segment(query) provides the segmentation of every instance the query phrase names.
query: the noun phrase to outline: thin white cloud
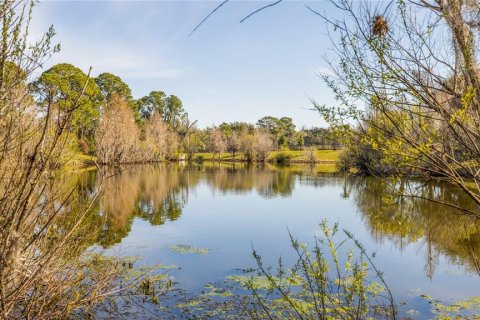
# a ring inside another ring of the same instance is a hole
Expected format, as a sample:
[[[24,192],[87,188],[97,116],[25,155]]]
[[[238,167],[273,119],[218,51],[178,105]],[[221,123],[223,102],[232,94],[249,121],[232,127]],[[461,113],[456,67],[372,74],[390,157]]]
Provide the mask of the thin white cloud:
[[[67,48],[63,50],[50,61],[50,64],[62,62],[70,62],[83,69],[87,69],[91,66],[95,75],[104,72],[111,72],[117,74],[123,78],[141,78],[145,79],[166,78],[176,78],[186,75],[186,67],[177,67],[170,62],[165,62],[163,58],[159,55],[154,57],[148,53],[133,49],[127,45],[126,46],[114,47],[110,45],[99,48],[98,45],[94,50],[82,49],[86,47],[79,44],[69,43],[63,46]]]
[[[39,39],[50,24],[59,22],[60,26],[54,40],[61,43],[61,51],[57,54],[47,63],[46,67],[63,62],[71,63],[85,71],[92,66],[94,75],[104,72],[114,73],[123,78],[140,79],[168,79],[182,77],[187,73],[187,67],[178,63],[174,56],[166,49],[172,47],[163,45],[159,47],[153,44],[147,46],[133,38],[118,38],[102,39],[102,29],[114,27],[106,25],[99,26],[94,23],[80,27],[67,23],[56,15],[55,7],[50,7],[37,11],[34,18],[31,39]],[[98,28],[98,34],[89,34],[91,30]]]

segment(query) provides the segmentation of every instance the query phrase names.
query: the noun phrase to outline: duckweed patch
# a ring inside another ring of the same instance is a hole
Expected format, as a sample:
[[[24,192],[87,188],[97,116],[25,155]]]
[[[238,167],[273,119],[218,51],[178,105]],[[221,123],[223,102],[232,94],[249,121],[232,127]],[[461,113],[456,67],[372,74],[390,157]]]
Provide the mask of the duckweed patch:
[[[197,248],[190,245],[184,244],[180,244],[178,245],[170,245],[169,248],[171,251],[182,254],[208,254],[210,250],[207,248]]]
[[[443,320],[455,318],[456,319],[478,319],[478,314],[480,314],[480,296],[475,296],[468,299],[455,302],[451,304],[445,304],[426,295],[422,295],[421,297],[427,300],[432,306],[432,311],[435,315],[435,319],[439,319]]]
[[[253,276],[249,275],[231,275],[226,277],[226,281],[232,281],[238,284],[242,287],[246,289],[261,290],[268,290],[273,288],[277,286],[283,287],[288,285],[295,286],[299,284],[298,280],[291,277],[281,279],[275,276],[269,276],[257,275]]]

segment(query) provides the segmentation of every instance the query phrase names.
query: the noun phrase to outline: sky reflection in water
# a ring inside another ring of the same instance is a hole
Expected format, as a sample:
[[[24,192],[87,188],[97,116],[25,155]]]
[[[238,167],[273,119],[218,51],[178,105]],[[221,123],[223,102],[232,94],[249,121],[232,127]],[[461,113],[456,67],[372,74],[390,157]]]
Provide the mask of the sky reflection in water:
[[[315,235],[320,235],[319,222],[324,218],[331,224],[338,222],[341,228],[349,230],[362,242],[369,252],[376,252],[375,263],[383,272],[398,302],[409,302],[409,307],[422,309],[420,295],[424,293],[448,302],[478,294],[480,282],[480,224],[469,218],[457,215],[450,209],[428,202],[406,198],[392,198],[387,187],[375,179],[323,173],[321,167],[296,166],[283,168],[272,167],[248,167],[237,164],[206,164],[189,166],[167,165],[129,167],[104,183],[104,195],[100,201],[98,214],[108,217],[97,242],[109,250],[131,256],[141,256],[147,264],[160,263],[182,267],[171,274],[182,288],[195,292],[200,292],[206,283],[220,281],[229,275],[239,273],[238,269],[253,266],[254,262],[251,256],[252,246],[261,254],[267,263],[275,264],[279,256],[291,263],[293,256],[290,246],[288,230],[303,242],[312,243]],[[412,182],[423,194],[471,205],[459,191],[440,184]],[[172,251],[169,246],[183,244],[210,249],[209,254],[183,254]],[[96,181],[93,173],[92,184]]]

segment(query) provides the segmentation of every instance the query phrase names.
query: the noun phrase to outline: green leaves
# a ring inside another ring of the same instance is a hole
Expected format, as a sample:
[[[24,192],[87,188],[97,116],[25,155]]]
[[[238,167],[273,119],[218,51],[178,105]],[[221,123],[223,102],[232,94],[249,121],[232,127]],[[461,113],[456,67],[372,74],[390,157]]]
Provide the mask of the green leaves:
[[[252,305],[258,318],[283,319],[301,318],[306,319],[365,319],[374,314],[378,306],[384,308],[384,319],[394,318],[395,310],[389,310],[394,307],[393,299],[388,306],[377,304],[375,298],[388,289],[385,287],[383,279],[366,254],[365,249],[355,240],[351,234],[347,233],[347,240],[338,241],[339,224],[329,225],[323,220],[320,225],[322,232],[322,238],[316,238],[315,244],[310,248],[305,244],[300,242],[290,234],[291,245],[296,254],[297,260],[287,268],[280,258],[275,273],[273,268],[265,266],[261,256],[254,250],[253,255],[257,265],[256,269],[247,270],[248,274],[239,276],[230,276],[229,279],[250,290],[253,300]],[[357,252],[353,250],[348,251],[345,259],[340,254],[345,244],[353,242]],[[368,273],[370,267],[375,271],[372,278]],[[379,277],[382,284],[373,281],[373,277]]]
[[[137,100],[138,109],[143,119],[147,119],[155,113],[157,113],[164,119],[165,112],[166,106],[166,94],[162,91],[151,91],[148,95],[141,98]]]
[[[297,144],[297,141],[295,141],[295,126],[293,122],[292,118],[286,117],[278,118],[270,116],[266,116],[257,121],[257,126],[262,129],[266,130],[272,135],[276,138],[277,144],[281,147],[293,146]]]
[[[70,64],[62,63],[54,66],[43,73],[33,84],[35,91],[35,97],[39,106],[45,110],[56,111],[51,114],[55,114],[58,121],[60,121],[68,114],[72,114],[72,131],[76,133],[78,139],[86,141],[91,149],[94,149],[94,131],[100,115],[100,107],[104,101],[100,90],[93,79],[89,78],[82,70]]]
[[[133,99],[130,87],[123,81],[120,77],[110,73],[103,73],[95,78],[95,82],[100,90],[104,98],[104,101],[110,101],[114,95],[124,98],[127,102],[130,108],[133,110],[136,121],[139,122],[140,120],[140,116],[137,104],[137,102]]]
[[[95,82],[101,91],[106,101],[110,100],[113,94],[116,94],[126,99],[129,101],[133,100],[130,88],[120,77],[110,73],[103,73],[95,78]]]

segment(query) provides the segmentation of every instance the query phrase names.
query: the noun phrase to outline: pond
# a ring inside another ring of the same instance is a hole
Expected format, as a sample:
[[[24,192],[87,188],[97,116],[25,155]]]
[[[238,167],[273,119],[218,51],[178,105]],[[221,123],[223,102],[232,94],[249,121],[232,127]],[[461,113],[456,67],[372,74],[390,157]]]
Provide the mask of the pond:
[[[267,264],[274,264],[281,255],[287,265],[294,257],[290,244],[289,232],[303,242],[313,244],[315,234],[321,236],[319,224],[324,218],[330,224],[338,223],[341,228],[352,232],[370,253],[375,252],[375,264],[381,270],[398,303],[406,303],[402,310],[415,318],[422,319],[431,316],[429,304],[420,295],[426,294],[446,302],[451,302],[480,294],[480,222],[458,214],[451,209],[418,199],[392,197],[386,184],[374,178],[356,177],[324,172],[321,166],[313,167],[300,165],[285,167],[207,163],[191,165],[170,164],[128,167],[103,182],[103,195],[98,204],[97,214],[104,222],[97,244],[111,252],[140,257],[145,264],[160,263],[180,267],[170,274],[180,287],[190,292],[201,292],[206,284],[221,281],[230,275],[242,273],[238,269],[254,266],[252,247],[259,252]],[[418,194],[472,206],[460,191],[437,182],[412,182],[401,187],[415,187]],[[87,177],[90,184],[95,185],[99,179],[94,171]],[[191,246],[197,249],[190,253]]]

